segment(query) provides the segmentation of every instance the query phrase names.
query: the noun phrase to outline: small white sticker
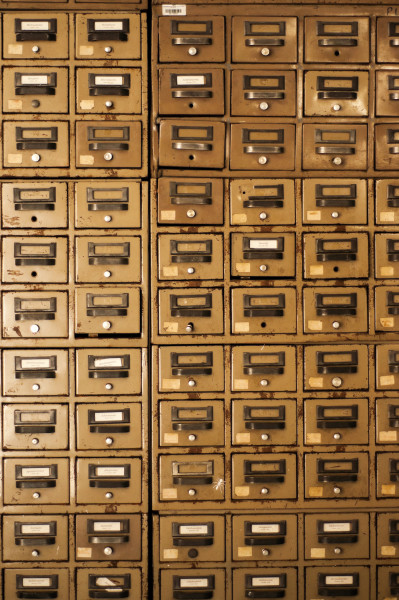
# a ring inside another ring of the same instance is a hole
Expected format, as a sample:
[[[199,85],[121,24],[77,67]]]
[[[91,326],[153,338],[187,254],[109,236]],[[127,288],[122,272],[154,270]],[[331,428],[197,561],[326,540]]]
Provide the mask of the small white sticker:
[[[251,532],[254,533],[266,533],[264,534],[279,533],[280,531],[280,525],[275,523],[260,523],[258,524],[252,524],[251,528]]]
[[[350,532],[351,530],[351,524],[349,523],[344,523],[330,522],[328,523],[324,523],[323,526],[323,531],[328,533],[331,532]]]
[[[21,85],[47,85],[49,80],[49,79],[48,75],[22,75],[21,78]]]
[[[102,86],[119,86],[123,85],[123,76],[111,76],[97,75],[99,76],[95,76],[95,85]]]
[[[51,585],[51,579],[46,577],[23,577],[22,582],[22,586],[25,587],[50,587]]]
[[[50,534],[50,530],[51,530],[50,524],[24,524],[26,525],[21,525],[21,534]]]
[[[179,527],[179,534],[182,535],[195,535],[208,534],[208,529],[207,525],[183,525]]]
[[[252,580],[252,586],[257,587],[274,587],[279,585],[280,583],[280,578],[278,577],[253,577]]]
[[[347,575],[348,576],[342,575],[343,576],[335,575],[329,575],[331,576],[326,576],[325,580],[325,584],[328,585],[353,585],[354,581],[354,580],[353,576]]]
[[[99,532],[117,531],[121,531],[122,529],[122,523],[119,521],[101,521],[97,522],[93,522],[93,530]]]
[[[46,467],[22,467],[21,472],[22,477],[50,477],[51,471],[50,473],[50,468]]]
[[[176,81],[177,85],[182,86],[204,85],[205,85],[205,76],[201,75],[196,76],[192,75],[179,75],[176,77]]]
[[[121,21],[95,21],[94,27],[95,31],[123,31],[123,22]]]
[[[114,411],[116,412],[95,412],[94,418],[95,422],[119,422],[123,421],[123,413],[119,411]]]
[[[94,359],[94,366],[97,368],[120,367],[124,366],[123,365],[123,363],[122,358],[118,357],[110,357],[108,358]]]
[[[185,16],[186,14],[186,5],[182,4],[163,4],[162,7],[162,15],[165,16]]]
[[[269,240],[250,240],[249,247],[253,249],[277,249],[278,247],[278,241],[276,240],[271,239]]]
[[[103,477],[110,476],[120,476],[124,477],[125,475],[125,468],[123,467],[115,467],[106,466],[102,467],[97,467],[96,470],[96,475],[99,476],[105,476]]]
[[[180,587],[183,588],[202,587],[200,588],[208,587],[208,579],[204,578],[184,578],[180,579]]]
[[[21,24],[21,30],[24,31],[49,31],[50,29],[50,25],[49,21],[22,21]]]
[[[31,369],[50,368],[51,364],[50,365],[50,360],[49,358],[45,358],[37,359],[32,358],[30,359],[21,359],[21,368],[24,369]]]

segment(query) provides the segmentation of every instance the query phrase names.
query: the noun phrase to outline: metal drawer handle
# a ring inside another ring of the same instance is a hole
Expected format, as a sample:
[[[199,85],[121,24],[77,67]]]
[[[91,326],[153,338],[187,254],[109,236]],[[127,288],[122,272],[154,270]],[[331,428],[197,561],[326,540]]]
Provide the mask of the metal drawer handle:
[[[55,537],[30,537],[28,538],[15,538],[15,545],[20,546],[42,546],[53,545],[57,542]]]
[[[358,41],[357,39],[349,38],[334,38],[336,39],[328,38],[324,38],[326,39],[322,39],[318,40],[318,45],[324,47],[334,47],[339,46],[350,47],[354,47],[358,45]]]
[[[88,539],[89,543],[98,544],[117,544],[128,543],[130,538],[127,534],[123,536],[103,536],[105,537],[89,536]]]
[[[212,45],[212,38],[202,37],[175,37],[177,38],[172,38],[172,45]]]
[[[213,92],[209,90],[174,90],[176,91],[172,91],[172,97],[175,98],[209,98],[213,97]]]
[[[108,142],[106,143],[102,142],[98,142],[96,143],[89,143],[89,149],[90,151],[94,151],[99,150],[99,151],[108,150],[116,150],[125,151],[129,150],[129,144],[125,143],[116,143]]]
[[[249,154],[257,153],[280,154],[284,153],[284,147],[280,146],[268,146],[252,145],[250,146],[245,146],[244,149],[244,153]]]
[[[267,91],[260,91],[258,92],[245,92],[244,94],[244,98],[248,100],[257,99],[284,99],[285,97],[285,93],[283,92]]]
[[[346,155],[355,154],[355,148],[351,147],[333,146],[329,147],[325,146],[321,146],[316,148],[316,153],[319,154],[342,154]]]
[[[253,47],[254,46],[278,46],[280,47],[285,45],[285,40],[280,38],[250,38],[245,40],[245,45]]]
[[[178,150],[189,150],[206,151],[210,151],[214,148],[212,144],[201,143],[189,142],[173,142],[172,144],[172,148]]]

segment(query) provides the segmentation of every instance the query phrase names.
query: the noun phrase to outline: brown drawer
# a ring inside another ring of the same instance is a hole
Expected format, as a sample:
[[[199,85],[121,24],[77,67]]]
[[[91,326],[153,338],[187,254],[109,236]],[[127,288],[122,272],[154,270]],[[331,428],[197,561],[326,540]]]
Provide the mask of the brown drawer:
[[[230,169],[235,170],[260,170],[264,171],[275,170],[295,170],[295,125],[279,124],[264,125],[263,123],[246,123],[244,124],[231,124],[230,158]]]
[[[305,112],[307,116],[340,117],[364,117],[368,115],[369,82],[368,73],[359,71],[308,71],[305,75]]]
[[[82,181],[75,183],[75,228],[100,228],[104,229],[111,228],[139,228],[141,224],[141,198],[142,188],[139,181],[101,181],[91,180],[90,184]]]
[[[367,224],[367,181],[359,179],[336,179],[332,181],[329,179],[305,179],[303,182],[303,223],[307,225],[337,225],[346,224],[348,225]]]
[[[56,237],[34,236],[28,237],[4,236],[2,242],[3,255],[2,268],[2,278],[5,283],[66,283],[68,278],[68,241],[66,237]]]
[[[159,79],[159,114],[168,115],[194,116],[199,115],[223,115],[225,111],[224,69],[178,67],[176,68],[160,68],[158,73]]]
[[[375,275],[376,279],[397,279],[399,276],[399,233],[383,233],[375,235]]]
[[[381,116],[396,117],[398,113],[399,105],[398,107],[399,99],[399,71],[388,71],[376,70],[376,115]]]
[[[3,404],[3,447],[8,450],[64,450],[69,447],[68,405],[54,404],[40,404],[36,402],[32,404]]]
[[[140,349],[122,348],[95,348],[91,349],[77,349],[76,354],[76,395],[137,395],[141,393],[142,385],[141,379],[142,367],[142,354]]]
[[[399,56],[399,45],[398,41],[399,37],[399,19],[394,16],[387,17],[377,17],[377,62],[397,63]]]
[[[354,234],[346,233],[319,233],[317,234],[304,234],[304,275],[306,279],[321,279],[366,278],[369,274],[369,239],[367,233]]]
[[[142,122],[120,121],[113,121],[111,125],[109,121],[76,121],[76,167],[81,168],[100,168],[104,169],[123,168],[140,168],[142,164],[141,142],[142,138]]]
[[[270,345],[265,348],[265,346],[238,346],[232,347],[232,391],[236,392],[251,391],[249,392],[270,391],[296,391],[296,348],[293,346],[280,346]]]
[[[235,515],[232,519],[232,552],[234,561],[257,560],[266,560],[270,561],[281,560],[296,560],[298,550],[296,541],[297,537],[297,516],[290,514],[258,514],[254,513],[243,515]]]
[[[380,444],[389,444],[393,443],[396,444],[399,440],[399,400],[395,398],[378,398],[376,401],[376,442]]]
[[[232,225],[295,225],[295,208],[296,204],[294,180],[280,179],[232,179],[230,183],[230,220]]]
[[[204,392],[208,391],[217,392],[224,390],[225,367],[224,362],[224,351],[222,346],[171,346],[159,347],[159,391],[164,392]]]
[[[165,447],[175,447],[224,446],[225,440],[225,414],[223,401],[209,400],[198,400],[194,401],[186,400],[160,400],[159,405],[159,445]]]
[[[210,178],[203,179],[191,178],[168,178],[160,177],[158,181],[158,223],[164,225],[184,224],[191,225],[223,224],[224,193],[222,180]]]
[[[116,594],[115,588],[122,594],[124,598],[141,600],[141,584],[142,576],[140,568],[106,568],[76,569],[77,600],[83,600],[94,595],[103,595]],[[112,584],[114,587],[108,587]]]
[[[399,554],[399,512],[383,512],[385,513],[378,514],[376,530],[377,534],[377,557],[384,559],[396,559]]]
[[[277,277],[286,278],[291,278],[295,277],[296,260],[295,233],[278,233],[274,234],[254,233],[233,233],[231,236],[231,273],[232,277],[244,277],[251,278],[255,277],[268,278],[273,278]]]
[[[41,566],[40,574],[37,569],[22,568],[16,569],[5,569],[3,577],[4,585],[4,592],[9,600],[16,600],[30,596],[39,594],[42,596],[51,594],[53,598],[56,593],[57,600],[70,600],[69,569],[60,569],[48,568]]]
[[[226,528],[225,517],[221,515],[185,515],[161,516],[159,521],[160,551],[160,561],[190,562],[194,559],[199,562],[219,562],[225,560],[225,532]]]
[[[67,184],[63,182],[49,182],[43,183],[36,181],[9,183],[2,183],[2,226],[6,229],[21,228],[25,229],[36,228],[40,229],[53,228],[65,228],[68,222],[67,211],[68,205]]]
[[[363,287],[321,287],[303,287],[304,332],[308,334],[359,332],[368,333],[368,311],[367,288]]]
[[[263,64],[284,62],[282,63],[292,63],[297,61],[297,19],[293,17],[277,18],[279,17],[255,17],[233,17],[232,22],[232,62],[258,63]]]
[[[370,50],[369,45],[369,19],[366,17],[344,17],[340,16],[326,17],[305,17],[305,62],[341,63],[339,64],[352,63],[368,63]]]
[[[267,289],[263,288],[240,288],[231,289],[231,317],[232,321],[231,328],[233,334],[270,334],[295,333],[297,329],[296,296],[296,289],[292,287]]]
[[[139,14],[121,14],[115,15],[111,13],[95,14],[76,14],[76,37],[75,42],[76,58],[84,60],[98,59],[104,61],[141,59],[141,20]]]
[[[394,390],[399,389],[399,344],[380,344],[376,346],[376,388],[380,390]]]
[[[158,276],[160,280],[192,280],[223,279],[224,266],[223,263],[223,236],[220,234],[162,234],[158,236],[158,266],[159,272]]]
[[[377,225],[397,225],[399,222],[399,185],[395,179],[382,179],[376,181],[375,196],[375,205],[376,221]]]
[[[375,147],[375,166],[376,170],[397,170],[399,166],[399,128],[394,122],[390,124],[381,124],[375,125],[374,131]]]
[[[37,291],[27,292],[20,292],[3,292],[2,299],[2,313],[3,337],[8,338],[68,338],[68,292],[41,292]]]
[[[358,125],[349,123],[347,124],[305,124],[303,127],[303,169],[308,170],[367,170],[367,125]]]
[[[348,565],[344,567],[332,567],[328,566],[318,567],[310,567],[306,568],[306,593],[305,600],[311,600],[317,597],[332,597],[338,600],[344,600],[348,595],[356,597],[363,600],[370,600],[370,579],[369,568],[355,565]]]
[[[3,560],[24,562],[39,561],[67,561],[69,549],[68,530],[68,517],[55,515],[32,515],[3,516]]]
[[[159,127],[159,166],[210,169],[222,169],[225,164],[225,123],[218,121],[202,121],[176,119],[172,120],[161,120]]]
[[[258,117],[281,116],[294,116],[296,112],[296,71],[273,71],[233,69],[231,76],[231,114],[235,116]]]
[[[3,71],[3,112],[19,114],[26,113],[34,114],[39,113],[67,113],[69,105],[68,82],[69,75],[68,69],[64,67],[5,67]]]
[[[188,62],[192,63],[213,62],[223,62],[225,59],[225,28],[224,17],[202,17],[193,16],[180,18],[168,17],[159,17],[159,38],[158,42],[160,62]]]
[[[284,567],[263,567],[251,568],[233,569],[233,600],[239,600],[244,597],[248,598],[255,597],[271,598],[276,597],[286,597],[293,600],[297,600],[297,569]]]
[[[30,349],[13,350],[5,349],[3,353],[3,395],[8,396],[50,396],[67,395],[69,391],[68,350]]]
[[[366,559],[370,557],[369,523],[369,515],[360,513],[324,513],[320,514],[309,514],[305,515],[305,554],[307,559],[325,559],[329,560]]]
[[[137,68],[125,68],[115,67],[111,68],[78,68],[76,72],[76,109],[78,113],[89,114],[141,114],[141,70]]]
[[[312,499],[320,499],[369,498],[369,456],[367,452],[355,453],[348,452],[344,453],[331,452],[331,453],[310,454],[305,454],[305,498]]]
[[[139,283],[141,279],[141,240],[139,236],[130,237],[118,236],[115,241],[111,241],[110,236],[77,236],[75,240],[76,248],[76,282],[81,283],[109,284],[126,282],[133,283]]]
[[[22,457],[13,459],[4,459],[3,467],[4,471],[4,504],[27,504],[31,505],[56,504],[69,504],[69,482],[70,478],[69,467],[69,458],[28,458]]]
[[[295,453],[280,453],[265,456],[254,454],[233,454],[232,459],[232,500],[256,500],[260,502],[267,500],[292,500],[297,498],[297,457]]]
[[[310,445],[322,444],[325,445],[350,444],[360,445],[369,443],[369,408],[367,399],[357,399],[349,398],[343,399],[305,399],[305,444]]]
[[[215,288],[201,288],[186,289],[182,288],[164,289],[159,289],[159,335],[215,335],[224,333],[223,306],[223,290]]]
[[[142,412],[140,403],[127,403],[119,401],[116,405],[111,403],[105,404],[100,403],[90,404],[86,403],[76,405],[76,442],[78,450],[101,450],[110,449],[114,450],[139,449],[142,445]]]
[[[325,345],[309,346],[305,347],[304,360],[304,388],[307,390],[312,390],[316,391],[328,389],[332,390],[336,389],[347,390],[351,390],[368,389],[368,349],[367,345]]]
[[[127,561],[139,561],[141,557],[142,529],[142,516],[138,514],[103,514],[77,515],[75,527],[76,560],[115,561],[122,560]]]
[[[107,458],[78,458],[76,464],[76,471],[77,493],[76,498],[77,504],[103,504],[107,505],[122,504],[140,504],[142,500],[142,491],[141,487],[142,475],[141,458],[109,457]]]
[[[5,59],[12,59],[16,60],[33,59],[51,60],[56,59],[67,59],[69,55],[68,47],[69,21],[69,15],[65,13],[35,12],[31,13],[9,13],[4,15],[3,55]]]
[[[54,121],[42,121],[38,122],[26,121],[3,121],[3,147],[4,151],[3,164],[5,168],[60,168],[69,166],[69,141],[70,135],[68,122]]]
[[[160,573],[161,591],[160,600],[173,600],[178,595],[182,598],[187,598],[200,595],[213,600],[227,600],[226,593],[226,574],[224,569],[214,569],[210,568],[204,569],[194,569],[176,568],[174,569],[161,569]]]
[[[375,325],[376,331],[394,332],[399,330],[399,287],[387,286],[377,286],[374,291],[375,293]]]
[[[225,496],[225,471],[223,454],[201,454],[201,457],[190,455],[163,455],[159,457],[159,492],[161,501],[169,501],[188,502],[223,501]]]
[[[399,453],[387,452],[380,452],[376,454],[376,469],[377,475],[376,494],[377,498],[388,498],[399,497]]]
[[[102,335],[107,334],[139,335],[141,331],[141,293],[139,288],[129,287],[85,288],[75,289],[75,335]]]
[[[257,400],[232,400],[232,444],[245,446],[296,445],[297,420],[296,422],[297,405],[295,400],[278,399],[272,400],[268,399],[266,400],[255,399]]]

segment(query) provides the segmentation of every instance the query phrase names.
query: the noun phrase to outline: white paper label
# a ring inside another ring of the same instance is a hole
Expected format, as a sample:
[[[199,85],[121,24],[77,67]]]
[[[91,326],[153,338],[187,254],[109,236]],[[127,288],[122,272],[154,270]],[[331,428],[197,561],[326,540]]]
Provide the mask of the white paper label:
[[[49,21],[22,21],[21,24],[21,30],[24,31],[46,31],[50,30],[50,25]]]
[[[351,524],[349,523],[341,523],[332,522],[328,523],[324,523],[323,526],[323,531],[326,532],[350,532],[351,530]]]
[[[123,22],[121,21],[95,21],[94,27],[95,31],[123,31]]]
[[[162,7],[162,15],[165,16],[185,16],[186,14],[186,5],[180,4],[181,5],[175,4],[163,4]]]
[[[117,531],[121,531],[122,529],[122,523],[117,521],[110,521],[112,522],[105,521],[101,521],[99,522],[94,522],[93,526],[93,530],[99,532]]]
[[[24,369],[33,369],[46,368],[50,368],[51,364],[50,358],[46,358],[36,359],[32,358],[30,359],[21,359],[21,368]]]
[[[196,76],[192,75],[179,75],[176,77],[176,81],[177,85],[182,86],[204,85],[205,85],[205,76],[201,75]]]
[[[329,575],[331,576],[326,576],[325,581],[326,585],[353,585],[354,581],[354,580],[353,576],[347,576],[341,575],[343,576],[335,575]]]
[[[21,472],[22,477],[49,477],[50,475],[50,468],[46,467],[22,467]]]
[[[271,523],[260,523],[258,524],[252,524],[251,528],[251,532],[254,533],[264,533],[268,534],[273,533],[278,533],[280,532],[280,528],[279,524]]]
[[[46,85],[49,81],[49,77],[46,75],[21,75],[21,84],[24,85],[42,85],[42,84]]]
[[[204,578],[184,578],[180,579],[180,586],[181,588],[204,587],[208,587],[208,579]]]
[[[208,529],[207,525],[183,525],[179,527],[179,534],[184,535],[193,535],[208,534]]]
[[[24,525],[21,525],[21,533],[24,534],[50,534],[50,530],[51,530],[50,524],[28,524]]]
[[[122,358],[118,357],[110,357],[108,358],[94,359],[94,366],[97,368],[118,367],[122,367],[123,363]]]
[[[42,577],[23,577],[22,582],[22,586],[25,587],[50,587],[51,585],[51,580],[50,578]]]
[[[280,578],[278,577],[253,577],[251,581],[252,581],[252,586],[257,587],[274,587],[279,585],[280,583]]]
[[[123,76],[109,76],[97,75],[99,76],[95,76],[95,85],[102,86],[119,86],[123,85]]]
[[[117,584],[108,578],[106,577],[98,577],[95,582],[97,586],[104,587],[115,587]]]
[[[123,413],[121,412],[95,412],[94,418],[95,422],[111,422],[109,421],[118,422],[123,421]]]
[[[276,240],[250,240],[249,245],[250,248],[255,249],[277,249],[278,245],[278,241]]]
[[[125,476],[125,468],[123,467],[111,467],[105,466],[107,467],[97,467],[96,470],[96,475],[99,476]]]

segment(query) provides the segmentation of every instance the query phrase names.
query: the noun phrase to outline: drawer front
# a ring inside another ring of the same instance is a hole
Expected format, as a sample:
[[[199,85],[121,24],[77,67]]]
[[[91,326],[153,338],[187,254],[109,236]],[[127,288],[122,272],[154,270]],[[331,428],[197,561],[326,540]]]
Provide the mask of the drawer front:
[[[335,390],[353,390],[368,389],[369,384],[368,377],[368,347],[365,345],[317,345],[316,347],[310,346],[305,347],[304,368],[304,388],[307,390],[319,391],[324,389]]]
[[[357,453],[335,453],[305,454],[305,498],[312,499],[324,499],[369,498],[369,456],[367,452]]]
[[[165,335],[212,335],[224,333],[223,314],[223,290],[203,287],[186,289],[182,288],[164,289],[159,290],[159,335]]]
[[[223,501],[225,497],[224,481],[225,477],[224,456],[217,454],[201,454],[201,457],[177,455],[163,455],[159,457],[159,478],[160,498],[161,502],[175,501],[192,503],[193,498],[197,501]]]
[[[178,596],[183,599],[195,596],[205,596],[210,599],[227,600],[225,588],[226,584],[226,574],[224,569],[215,569],[211,568],[203,569],[187,569],[181,568],[177,569],[161,569],[160,573],[161,591],[160,600],[172,600]]]
[[[305,515],[305,553],[307,559],[318,559],[337,560],[369,558],[370,552],[369,527],[369,515],[360,513],[327,513],[323,514],[309,514]]]
[[[25,113],[35,114],[40,113],[67,113],[69,104],[68,91],[68,69],[63,67],[31,67],[5,67],[3,71],[4,86],[3,91],[3,112],[16,114]]]
[[[69,444],[68,415],[68,406],[59,404],[7,404],[3,405],[3,443],[7,450],[64,450],[68,448]]]
[[[189,515],[161,516],[159,523],[160,547],[160,561],[190,562],[194,559],[199,562],[219,562],[225,560],[225,516],[207,515]]]
[[[296,203],[294,181],[285,179],[237,179],[230,182],[230,221],[232,225],[295,225],[295,209]]]
[[[66,292],[4,292],[2,298],[3,320],[3,336],[7,338],[14,338],[18,337],[27,338],[44,338],[51,337],[64,338],[68,337],[68,296]]]
[[[303,127],[303,170],[334,170],[338,171],[353,170],[367,170],[367,125],[356,125],[351,123],[346,125],[340,124],[333,125],[327,124],[305,124]]]
[[[282,18],[268,17],[233,17],[232,22],[232,56],[233,62],[240,62],[266,64],[271,63],[292,63],[297,61],[297,19],[294,17]]]
[[[233,69],[231,76],[231,114],[235,116],[261,117],[276,116],[294,116],[296,112],[296,75],[294,71],[273,71]]]
[[[223,206],[224,202],[223,184],[222,180],[209,178],[204,179],[190,178],[166,178],[160,177],[158,181],[158,224],[163,225],[172,225],[177,224],[194,225],[223,224]]]
[[[188,280],[223,279],[223,236],[219,234],[174,234],[170,235],[164,234],[158,235],[158,256],[159,280]]]
[[[377,61],[380,62],[396,63],[398,61],[399,51],[397,39],[399,38],[399,19],[392,16],[388,17],[377,17]]]
[[[142,375],[142,355],[140,349],[116,348],[98,348],[91,349],[77,349],[76,354],[76,395],[137,395],[141,393],[142,387],[141,379]]]
[[[42,229],[51,228],[65,228],[68,222],[67,211],[68,207],[67,184],[53,181],[44,183],[29,181],[30,182],[2,183],[2,226],[6,229],[21,228],[25,229],[36,228]]]
[[[140,114],[142,109],[141,104],[141,70],[137,68],[120,68],[116,67],[111,69],[107,68],[102,69],[98,68],[78,68],[76,74],[76,109],[78,113],[89,114]]]
[[[368,312],[367,289],[360,287],[336,287],[332,290],[327,287],[304,287],[303,292],[304,324],[304,332],[310,334],[352,332],[368,332]]]
[[[142,492],[141,488],[142,474],[141,458],[112,457],[110,458],[78,458],[76,463],[77,481],[77,504],[84,504],[140,504],[142,500]]]
[[[397,170],[399,163],[398,152],[399,154],[399,127],[394,123],[390,124],[380,124],[375,126],[374,134],[375,144],[375,166],[376,170]]]
[[[42,567],[39,575],[37,567],[34,569],[22,568],[16,569],[4,569],[4,592],[10,600],[17,600],[32,594],[50,595],[58,600],[70,600],[69,587],[69,573],[68,569],[58,569]]]
[[[375,295],[375,325],[376,331],[396,332],[399,328],[399,321],[398,317],[399,313],[399,288],[394,286],[377,286],[374,291]]]
[[[136,598],[140,600],[141,596],[140,592],[142,575],[140,568],[100,568],[80,568],[76,570],[77,600],[83,600],[91,596],[98,595],[105,595],[107,598],[112,592],[114,596],[117,593],[123,594],[123,597],[132,600]],[[115,586],[119,591],[116,592],[110,585]]]
[[[254,233],[233,233],[231,236],[231,273],[232,277],[248,277],[275,278],[273,277],[292,278],[295,276],[295,263],[296,259],[295,238],[295,233],[278,233],[274,234]]]
[[[297,328],[296,321],[296,289],[292,287],[268,289],[251,287],[253,288],[232,288],[231,293],[232,329],[232,334],[267,334],[296,333]]]
[[[224,17],[206,17],[202,18],[193,16],[185,18],[159,17],[159,58],[160,62],[178,62],[191,63],[214,62],[223,62],[225,59],[225,38],[224,27],[225,29]]]
[[[377,524],[376,528],[377,534],[377,558],[388,559],[397,558],[399,551],[399,512],[384,512],[377,515]]]
[[[78,404],[76,408],[77,450],[103,450],[110,449],[115,450],[140,449],[142,445],[142,411],[139,403],[132,403],[118,402],[117,405],[97,403],[93,404]]]
[[[297,600],[297,568],[281,567],[267,568],[266,567],[233,569],[233,600],[238,600],[244,597],[267,598],[286,597],[293,600]]]
[[[3,395],[8,396],[52,396],[67,395],[69,391],[68,350],[51,350],[43,349],[21,350],[7,350],[3,350]]]
[[[119,13],[117,17],[111,14],[82,14],[76,15],[76,58],[84,60],[90,60],[94,59],[106,61],[140,59],[141,55],[141,22],[139,14],[123,14]]]
[[[370,50],[369,45],[369,19],[366,17],[357,18],[336,16],[338,17],[305,17],[305,58],[306,62],[340,63],[368,63]]]
[[[104,514],[76,515],[75,529],[76,560],[109,561],[111,556],[112,560],[139,561],[141,557],[142,529],[142,517],[138,514],[127,514],[109,515]]]
[[[376,387],[380,390],[391,390],[399,389],[399,344],[380,344],[376,346]]]
[[[176,119],[177,120],[161,120],[159,128],[159,166],[172,167],[210,169],[222,169],[225,164],[225,124],[217,121],[192,121]]]
[[[14,237],[4,236],[3,243],[2,280],[6,283],[55,283],[66,283],[68,276],[68,243],[66,237],[46,237],[42,236],[32,237]]]
[[[60,168],[69,166],[69,122],[41,121],[35,125],[30,121],[4,121],[3,128],[3,148],[4,152],[3,163],[5,168]]]
[[[64,561],[68,560],[68,552],[69,548],[68,537],[68,517],[55,515],[38,515],[35,514],[27,516],[21,515],[13,516],[5,515],[3,521],[3,554],[4,560],[15,561]]]
[[[399,98],[399,71],[381,71],[376,71],[376,114],[379,116],[395,117],[397,115]]]
[[[263,401],[259,399],[257,400],[233,400],[232,405],[232,445],[253,446],[286,445],[295,445],[297,440],[297,421],[296,417],[297,409],[296,401],[283,399],[271,400]]]
[[[69,458],[28,458],[22,457],[17,459],[5,458],[3,463],[4,473],[4,504],[27,504],[32,505],[55,504],[69,504]]]
[[[326,445],[349,444],[361,445],[369,443],[369,408],[367,399],[358,399],[348,398],[343,400],[339,399],[305,399],[305,443],[311,445],[321,444]]]
[[[378,398],[376,401],[376,442],[380,444],[396,444],[399,440],[399,401],[395,398]]]
[[[112,182],[91,180],[89,184],[85,182],[75,182],[75,228],[100,228],[105,229],[110,228],[114,229],[123,228],[139,228],[141,224],[141,183],[137,181]]]
[[[140,168],[142,164],[141,142],[142,138],[142,126],[141,122],[114,121],[112,125],[96,121],[89,122],[85,121],[76,121],[76,167],[81,168],[91,167],[96,168]]]
[[[298,550],[296,541],[297,537],[297,516],[290,514],[260,514],[250,514],[233,516],[232,523],[232,548],[234,561],[259,560],[269,560],[273,561],[278,560],[296,560]]]
[[[296,350],[294,346],[268,346],[266,350],[263,346],[237,346],[232,348],[232,391],[236,392],[243,391],[257,392],[262,391],[296,391]]]
[[[376,279],[395,279],[399,277],[399,234],[394,233],[375,234],[375,275]]]
[[[80,288],[75,291],[75,334],[89,335],[110,334],[110,335],[121,334],[138,335],[141,330],[141,296],[139,288],[127,287],[116,287],[96,288]]]
[[[376,180],[375,197],[375,203],[376,221],[377,225],[396,225],[399,221],[399,186],[395,179]]]
[[[308,116],[339,117],[364,117],[368,115],[368,93],[369,81],[367,72],[351,71],[308,71],[305,75],[305,111]]]
[[[338,225],[345,224],[349,225],[367,225],[367,181],[358,179],[339,179],[332,181],[328,179],[307,179],[303,181],[303,223],[307,225]]]
[[[224,351],[222,346],[168,346],[170,347],[159,347],[159,391],[164,392],[182,392],[186,393],[192,391],[198,392],[217,391],[224,391],[224,385],[225,370],[224,359]]]
[[[340,600],[350,595],[366,600],[370,600],[370,577],[369,568],[360,566],[348,565],[344,567],[331,567],[327,566],[319,567],[306,567],[306,600],[310,600],[317,597],[332,597]]]
[[[260,170],[264,171],[275,170],[294,170],[295,166],[295,125],[278,124],[268,125],[254,123],[248,123],[244,124],[231,124],[230,164],[231,170]]]
[[[139,236],[130,237],[118,236],[117,241],[111,241],[109,236],[79,236],[75,238],[76,250],[76,279],[77,283],[120,283],[124,282],[139,283],[141,279],[141,240]]]
[[[68,48],[69,18],[67,14],[59,13],[34,13],[4,14],[3,55],[5,59],[23,60],[28,59],[67,59],[69,55]]]
[[[225,111],[224,69],[220,69],[179,67],[177,68],[160,68],[159,73],[159,113],[163,115],[174,115],[178,114],[183,116],[210,115],[223,115]]]
[[[234,454],[232,458],[232,497],[234,501],[243,500],[254,500],[261,501],[268,500],[297,499],[297,458],[295,453],[278,453],[278,455],[271,454],[264,456],[256,454]]]
[[[223,402],[212,400],[200,400],[192,401],[188,400],[174,401],[161,400],[159,404],[159,427],[160,445],[166,447],[173,447],[224,446],[225,441],[225,414]]]
[[[391,498],[399,496],[399,452],[380,452],[376,454],[377,490],[376,492],[377,498]]]
[[[367,233],[354,234],[343,233],[331,234],[320,233],[318,234],[304,234],[304,274],[306,279],[320,279],[365,278],[369,276],[369,239]]]

